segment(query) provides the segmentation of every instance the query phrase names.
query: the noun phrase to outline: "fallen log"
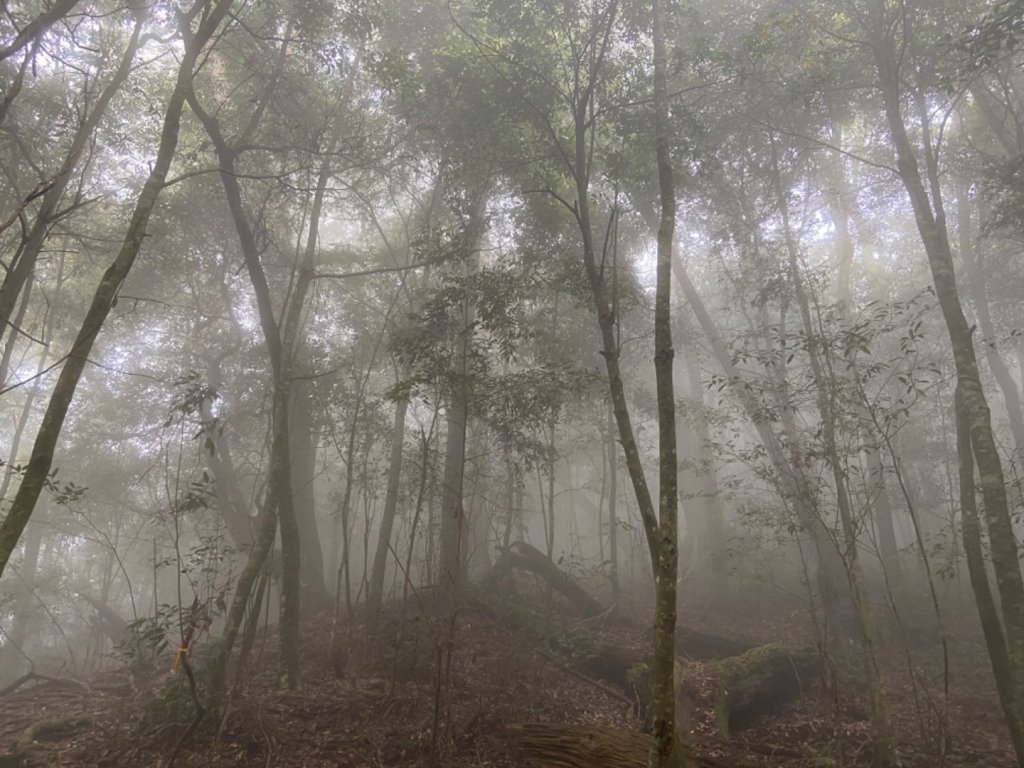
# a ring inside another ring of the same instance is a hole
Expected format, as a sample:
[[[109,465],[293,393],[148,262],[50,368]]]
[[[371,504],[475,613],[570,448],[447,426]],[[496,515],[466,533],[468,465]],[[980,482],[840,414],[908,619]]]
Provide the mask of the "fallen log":
[[[527,765],[537,768],[646,768],[652,740],[648,734],[636,732],[594,727],[538,723],[508,725],[505,730],[512,740],[519,758]],[[736,768],[735,764],[699,754],[685,744],[681,746],[688,768]]]
[[[33,680],[39,680],[43,683],[58,687],[70,687],[75,688],[81,691],[85,694],[92,694],[90,687],[86,683],[70,678],[53,677],[37,673],[33,670],[26,673],[5,687],[0,690],[0,698],[13,693],[23,685]]]
[[[782,644],[768,644],[750,650],[743,654],[716,662],[711,668],[716,678],[714,701],[715,718],[721,737],[728,738],[731,731],[741,728],[754,718],[775,711],[801,694],[805,685],[819,676],[821,672],[820,658],[814,650],[787,646]]]
[[[499,584],[515,569],[531,572],[541,577],[550,587],[568,600],[579,613],[588,618],[598,616],[605,612],[604,607],[584,590],[573,578],[561,570],[551,559],[528,543],[520,541],[512,544],[502,554],[483,581],[484,586],[495,587]]]
[[[80,730],[92,724],[89,717],[69,717],[53,720],[41,721],[24,729],[15,742],[11,751],[0,756],[0,768],[30,768],[55,765],[55,755],[46,748],[46,743],[63,741],[67,738],[76,735]]]

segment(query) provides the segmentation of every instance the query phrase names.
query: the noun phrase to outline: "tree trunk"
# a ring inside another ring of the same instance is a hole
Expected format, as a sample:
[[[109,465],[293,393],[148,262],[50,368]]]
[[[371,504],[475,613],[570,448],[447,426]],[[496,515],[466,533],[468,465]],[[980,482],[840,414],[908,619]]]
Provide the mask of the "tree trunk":
[[[855,249],[850,229],[851,212],[855,210],[855,196],[848,183],[841,156],[837,151],[828,154],[826,169],[826,184],[829,214],[835,228],[835,260],[838,266],[835,295],[840,317],[844,323],[848,322],[852,307],[851,280]],[[872,440],[862,440],[862,449],[866,457],[872,508],[877,532],[878,551],[887,582],[892,588],[897,599],[902,595],[902,575],[893,516],[893,510],[878,445]],[[873,420],[865,405],[858,401],[854,406],[864,424],[869,425]],[[837,147],[842,147],[843,133],[837,123],[833,130],[832,140]],[[854,370],[854,357],[852,352],[847,358],[850,370]]]
[[[959,475],[959,493],[961,508],[961,521],[965,556],[997,690],[1018,759],[1018,764],[1023,764],[1019,756],[1024,754],[1024,728],[1014,686],[1014,673],[998,611],[991,589],[984,553],[983,535],[977,508],[977,495],[975,485],[975,472],[968,415],[958,390],[956,397],[956,427],[958,454],[960,458]]]
[[[677,283],[708,342],[712,355],[724,374],[731,392],[736,397],[755,430],[775,471],[772,479],[784,504],[792,508],[797,520],[805,533],[810,536],[817,562],[817,584],[826,607],[835,601],[838,586],[845,578],[845,572],[841,559],[830,534],[814,507],[812,493],[806,486],[795,450],[797,446],[791,446],[791,457],[787,458],[783,443],[773,430],[765,412],[746,386],[745,376],[732,361],[732,355],[722,339],[718,329],[680,259],[676,258],[673,267]]]
[[[865,672],[868,684],[873,736],[873,765],[877,768],[886,768],[893,764],[892,743],[893,737],[876,634],[860,558],[857,525],[849,491],[845,458],[841,453],[836,431],[835,386],[828,361],[829,352],[816,332],[810,308],[810,301],[799,266],[797,245],[790,224],[788,207],[777,162],[776,143],[772,139],[772,177],[782,222],[790,277],[800,311],[808,356],[816,391],[816,399],[827,463],[831,470],[843,539],[843,552],[859,631],[865,655]]]
[[[612,587],[614,600],[618,604],[620,597],[620,591],[618,545],[618,532],[617,503],[618,499],[617,476],[618,463],[617,444],[615,436],[614,414],[610,401],[607,408],[608,431],[607,448],[609,481],[608,523],[609,527],[608,540],[609,576]]]
[[[1013,529],[1003,469],[991,423],[991,416],[982,384],[970,327],[963,312],[940,197],[931,201],[920,174],[917,157],[902,115],[900,74],[886,2],[876,0],[870,6],[871,40],[890,135],[896,151],[898,173],[912,205],[918,230],[925,249],[940,306],[951,342],[956,372],[959,411],[970,439],[969,444],[979,476],[992,563],[1002,610],[1002,623],[1013,687],[1012,706],[1005,711],[1012,733],[1024,732],[1024,581],[1021,576],[1016,538]],[[1017,752],[1018,762],[1024,767],[1024,751]],[[1018,750],[1024,745],[1015,740]]]
[[[332,602],[326,587],[323,554],[316,514],[316,501],[314,489],[316,471],[317,445],[312,415],[312,402],[311,383],[308,378],[295,378],[291,385],[291,454],[292,484],[302,557],[301,563],[302,599],[303,610],[310,615],[330,610]]]
[[[204,127],[220,163],[220,178],[256,300],[258,314],[272,373],[271,453],[266,500],[267,508],[275,510],[281,538],[282,572],[280,635],[281,680],[287,688],[297,688],[300,682],[299,623],[301,612],[301,579],[302,565],[300,531],[296,514],[292,477],[290,414],[292,377],[296,360],[297,340],[309,287],[312,281],[322,207],[330,172],[330,159],[340,128],[334,130],[319,172],[311,208],[308,233],[292,294],[281,310],[282,320],[276,319],[270,289],[253,229],[246,214],[236,164],[238,153],[226,139],[217,119],[203,109],[190,85],[187,94],[190,106]],[[283,69],[291,39],[290,22],[279,50],[271,80],[275,82]],[[255,129],[263,114],[263,101],[258,101],[240,138],[245,138]],[[245,586],[247,598],[262,563],[253,561],[261,548],[256,547],[245,570],[253,566],[252,577]],[[322,552],[319,578],[322,585]]]
[[[17,300],[34,269],[73,172],[90,142],[112,99],[121,88],[131,72],[132,63],[140,44],[144,14],[137,18],[128,44],[122,56],[118,67],[98,97],[92,109],[78,127],[62,165],[50,181],[34,220],[0,286],[0,328],[7,328]]]
[[[654,354],[659,435],[659,517],[657,529],[657,557],[652,556],[655,566],[654,654],[652,687],[654,724],[650,765],[662,768],[682,763],[676,723],[675,646],[677,610],[678,533],[678,467],[673,359],[674,355],[671,325],[671,298],[673,239],[676,221],[676,202],[670,151],[672,129],[669,120],[669,100],[667,87],[666,0],[652,0],[652,20],[654,83],[655,138],[661,210],[660,222],[657,234],[657,271],[654,316]]]
[[[987,279],[983,253],[975,250],[972,232],[968,185],[966,180],[959,178],[955,180],[956,196],[957,228],[960,256],[967,267],[970,287],[981,337],[981,344],[991,372],[1003,396],[1017,458],[1024,459],[1024,409],[1021,402],[1020,390],[1000,350],[988,300]]]
[[[373,636],[378,622],[383,596],[386,567],[392,548],[393,528],[397,510],[404,451],[405,421],[409,403],[408,397],[402,396],[396,401],[391,440],[391,449],[387,489],[368,590],[367,609],[368,633]]]
[[[138,198],[131,222],[117,257],[104,273],[49,400],[22,483],[7,515],[0,525],[0,577],[49,477],[57,442],[77,386],[96,339],[141,249],[149,220],[163,186],[177,146],[181,115],[197,57],[225,16],[232,0],[218,0],[210,9],[208,2],[195,7],[195,12],[206,11],[197,30],[191,33],[165,113],[158,152],[149,175]],[[185,17],[184,25],[192,20]]]
[[[207,465],[214,480],[217,506],[233,544],[238,551],[243,552],[251,548],[255,539],[254,520],[249,512],[249,504],[244,495],[235,469],[227,436],[223,434],[221,423],[214,424],[213,403],[212,398],[205,398],[202,405],[202,418],[209,427],[205,438],[209,441],[203,452]],[[215,392],[219,392],[224,385],[219,358],[207,359],[207,385]]]
[[[707,580],[710,596],[719,596],[728,592],[728,562],[724,516],[711,440],[710,429],[705,409],[704,394],[697,351],[689,339],[684,338],[681,344],[688,384],[687,418],[681,421],[684,435],[681,441],[683,448],[683,475],[685,479],[681,482],[682,505],[687,519],[687,545],[681,553],[681,560],[690,557],[688,573],[700,580]]]
[[[469,357],[473,341],[473,329],[475,314],[475,302],[467,286],[462,299],[462,318],[455,372],[448,397],[446,442],[442,492],[440,546],[439,585],[446,600],[461,594],[464,569],[466,528],[463,494],[465,473],[466,435],[469,415],[470,385]],[[474,208],[461,236],[463,252],[467,260],[467,270],[476,270],[479,265],[479,247],[485,228],[486,191],[482,188],[475,191]]]
[[[19,31],[11,42],[0,47],[0,61],[11,56],[45,33],[47,29],[55,23],[66,16],[77,4],[79,0],[59,0],[48,9],[42,12]]]

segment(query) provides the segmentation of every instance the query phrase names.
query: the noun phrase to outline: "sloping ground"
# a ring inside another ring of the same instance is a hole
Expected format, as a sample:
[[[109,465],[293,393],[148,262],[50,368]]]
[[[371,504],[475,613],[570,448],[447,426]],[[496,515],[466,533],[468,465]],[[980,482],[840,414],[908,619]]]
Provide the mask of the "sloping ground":
[[[497,603],[470,603],[459,611],[453,636],[448,622],[436,618],[427,599],[389,606],[380,641],[368,649],[358,625],[350,627],[349,679],[336,680],[328,659],[329,626],[309,626],[304,657],[304,687],[294,692],[275,690],[276,664],[272,647],[257,648],[247,681],[224,720],[208,716],[178,755],[177,766],[521,766],[532,757],[514,723],[544,723],[630,731],[639,729],[642,667],[622,687],[601,681],[586,671],[585,660],[603,646],[646,650],[645,630],[604,615],[574,622],[555,597],[527,578],[516,593]],[[0,768],[18,765],[107,766],[165,766],[192,713],[187,697],[174,694],[177,679],[164,674],[143,691],[134,693],[125,676],[111,673],[84,686],[35,679],[0,700],[0,756]],[[798,701],[762,715],[726,742],[720,738],[713,711],[716,684],[713,662],[685,661],[689,747],[718,767],[783,766],[822,768],[867,765],[868,724],[856,685],[847,685],[841,700],[829,700],[818,683],[809,683]],[[976,689],[984,666],[962,669],[949,713],[951,744],[944,765],[948,768],[1009,768],[1014,762],[989,691]],[[893,696],[904,764],[909,768],[938,767],[930,734],[918,728],[918,713],[936,704],[906,691]],[[746,612],[741,630],[730,632],[728,618],[704,616],[708,628],[726,636],[741,634],[756,640],[794,640],[774,630],[763,636],[756,617]],[[834,744],[842,743],[842,763]],[[568,760],[548,765],[580,765]]]

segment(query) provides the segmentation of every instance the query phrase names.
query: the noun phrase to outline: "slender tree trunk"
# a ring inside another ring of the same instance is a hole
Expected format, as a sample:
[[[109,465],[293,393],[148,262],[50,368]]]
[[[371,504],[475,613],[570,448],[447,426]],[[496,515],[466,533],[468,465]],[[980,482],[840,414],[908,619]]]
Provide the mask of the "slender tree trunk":
[[[6,328],[14,311],[18,298],[34,269],[71,177],[82,155],[93,139],[96,130],[113,98],[128,78],[134,58],[140,44],[144,14],[136,21],[128,44],[117,68],[110,80],[99,95],[93,107],[78,127],[64,161],[47,188],[30,230],[0,285],[0,328]]]
[[[24,477],[6,517],[0,525],[0,577],[49,477],[57,442],[77,386],[96,339],[141,249],[149,220],[163,186],[177,146],[181,116],[197,57],[227,13],[232,0],[218,0],[211,7],[208,3],[195,7],[195,12],[204,11],[198,29],[190,36],[165,113],[158,151],[148,178],[140,194],[123,243],[117,257],[104,273],[50,398]],[[192,19],[185,19],[186,26]]]
[[[615,439],[615,427],[613,410],[610,401],[607,408],[608,429],[607,434],[607,447],[609,486],[608,519],[609,532],[608,541],[609,575],[612,587],[614,600],[617,604],[620,599],[620,590],[618,544],[618,513],[617,509],[618,493],[617,473],[618,466],[617,443]]]
[[[316,515],[315,481],[316,471],[317,442],[312,414],[312,402],[311,383],[308,378],[296,378],[291,385],[291,411],[290,415],[292,484],[295,503],[295,514],[299,532],[301,558],[302,603],[304,611],[310,615],[330,610],[332,602],[326,586],[323,553]]]
[[[841,156],[837,151],[828,154],[825,177],[830,218],[835,226],[835,245],[837,272],[835,296],[841,320],[847,322],[851,312],[852,296],[851,280],[855,249],[851,228],[851,211],[855,210],[855,196],[850,188]],[[902,594],[902,574],[893,516],[893,507],[882,465],[879,448],[875,441],[863,440],[862,446],[867,462],[872,499],[871,503],[877,532],[879,556],[888,582],[893,588],[898,599]],[[870,424],[873,419],[859,400],[855,405],[864,424]],[[843,139],[842,128],[836,123],[832,138],[834,144],[841,149]],[[852,352],[848,357],[850,370],[854,370],[854,358]]]
[[[330,167],[328,159],[322,162],[311,211],[309,232],[293,292],[281,313],[283,320],[276,319],[270,289],[253,229],[246,214],[236,164],[238,153],[226,139],[216,118],[206,112],[189,84],[187,95],[189,104],[207,132],[220,164],[220,178],[255,296],[260,324],[272,372],[271,454],[267,492],[267,507],[275,509],[281,537],[282,561],[282,582],[280,636],[282,684],[295,689],[300,683],[299,626],[301,611],[301,544],[292,483],[290,412],[292,376],[295,364],[296,342],[309,287],[313,278],[318,229]],[[270,79],[275,83],[283,68],[291,39],[291,27],[289,23]],[[262,116],[265,101],[259,100],[240,138],[245,139],[254,131]],[[329,156],[338,135],[335,129],[328,151]],[[245,589],[252,590],[255,574]]]
[[[628,474],[637,499],[639,512],[652,560],[656,561],[660,547],[657,537],[658,521],[652,496],[645,476],[626,397],[621,368],[620,349],[616,336],[616,320],[605,279],[603,263],[598,264],[589,194],[590,171],[589,138],[594,91],[617,14],[617,4],[612,3],[606,12],[602,39],[596,40],[597,50],[590,66],[590,79],[575,102],[573,118],[574,134],[573,178],[576,196],[574,209],[581,237],[582,256],[596,311],[613,410]]]
[[[1018,757],[1024,753],[1024,723],[1018,715],[1020,710],[1014,687],[1014,672],[995,599],[992,593],[984,554],[982,528],[978,512],[974,462],[969,425],[969,414],[958,389],[956,396],[956,427],[958,454],[960,459],[959,474],[959,489],[962,531],[965,556],[997,690],[1020,766],[1024,762]]]
[[[391,449],[387,489],[368,590],[367,611],[368,633],[374,636],[382,605],[386,567],[392,548],[393,528],[397,510],[404,451],[405,423],[409,402],[408,397],[402,396],[396,401],[391,440]]]
[[[984,256],[981,251],[975,251],[971,223],[971,211],[967,180],[958,177],[955,181],[956,196],[957,228],[960,256],[967,267],[970,287],[979,329],[982,336],[982,347],[990,370],[1003,396],[1018,462],[1024,460],[1024,408],[1021,401],[1020,389],[1000,351],[988,300],[987,281]]]
[[[447,427],[442,493],[439,585],[447,600],[460,594],[463,588],[462,577],[464,570],[466,525],[463,495],[465,470],[466,437],[471,393],[469,361],[473,338],[473,327],[475,320],[475,302],[467,286],[462,301],[462,320],[454,379],[451,383],[446,417]],[[485,229],[486,191],[483,187],[474,191],[474,207],[461,238],[461,249],[467,261],[467,269],[475,271],[479,265],[479,248]]]
[[[673,359],[674,355],[670,313],[674,230],[676,221],[676,201],[670,153],[671,130],[667,84],[666,19],[666,0],[652,0],[655,130],[655,137],[661,209],[660,223],[657,235],[657,270],[654,321],[655,370],[659,433],[659,513],[655,575],[654,655],[652,683],[654,719],[654,742],[649,763],[660,768],[683,763],[676,726],[675,635],[677,614],[678,528],[678,467]]]
[[[1021,576],[1017,543],[1013,528],[1003,469],[991,423],[991,416],[982,384],[970,328],[961,305],[940,195],[931,200],[920,174],[916,152],[907,133],[901,107],[901,84],[898,58],[894,46],[891,19],[884,0],[874,0],[870,6],[871,40],[890,135],[896,150],[898,172],[914,211],[916,224],[927,256],[939,303],[951,342],[957,378],[958,404],[964,427],[969,433],[973,462],[978,471],[992,563],[1002,611],[1002,625],[1013,686],[1012,707],[1004,709],[1012,733],[1024,733],[1024,581]],[[1018,762],[1024,766],[1024,751],[1018,751]],[[932,179],[933,192],[938,192],[937,181]],[[1023,743],[1014,739],[1019,750]],[[900,6],[899,14],[907,10]]]
[[[772,141],[772,178],[782,219],[790,276],[799,308],[817,397],[817,404],[827,463],[831,470],[843,539],[845,559],[857,621],[865,656],[874,744],[873,765],[877,768],[886,768],[892,764],[892,732],[874,623],[870,610],[860,558],[856,519],[852,507],[845,467],[847,463],[841,454],[836,433],[835,386],[826,368],[827,349],[822,349],[820,337],[815,328],[810,307],[810,299],[805,288],[798,260],[797,246],[790,226],[788,208],[777,163],[776,146]]]
[[[261,263],[256,239],[246,215],[235,165],[236,154],[224,138],[216,121],[204,111],[191,91],[188,100],[211,139],[220,162],[220,176],[256,298],[258,313],[272,369],[272,385],[271,452],[266,505],[275,510],[281,534],[282,550],[281,641],[282,681],[286,687],[295,688],[299,683],[298,626],[300,613],[301,564],[298,525],[295,516],[291,477],[289,414],[291,362],[286,353],[278,323],[275,318],[269,286]],[[251,591],[256,574],[245,587]],[[241,579],[236,589],[243,586]]]
[[[555,513],[555,489],[556,455],[555,440],[557,425],[557,412],[552,412],[547,425],[548,439],[546,463],[547,493],[547,524],[545,528],[546,536],[546,552],[549,559],[553,559],[554,554],[556,518]]]
[[[820,518],[814,504],[814,495],[803,477],[796,445],[790,444],[791,456],[787,458],[783,443],[773,430],[766,413],[746,385],[746,378],[733,362],[731,353],[724,342],[715,323],[678,256],[672,264],[676,280],[708,343],[713,357],[725,375],[731,392],[736,397],[759,437],[774,471],[773,481],[783,502],[792,508],[797,520],[805,533],[810,536],[817,562],[817,584],[826,608],[835,602],[839,584],[845,579],[845,570],[831,535]]]
[[[13,355],[24,321],[31,297],[34,284],[34,271],[29,277],[25,284],[12,326],[9,330],[0,360],[0,388],[6,387],[8,383],[8,376],[10,372],[10,366]]]
[[[249,503],[245,497],[235,468],[227,435],[223,434],[220,423],[214,425],[213,398],[205,398],[202,404],[202,418],[209,427],[206,438],[209,442],[203,453],[207,465],[214,480],[217,505],[229,536],[238,551],[249,551],[255,539],[254,520],[249,512]],[[207,362],[207,383],[212,392],[220,392],[224,385],[220,359],[211,357]]]
[[[79,0],[58,0],[48,9],[44,11],[18,31],[14,38],[10,43],[0,46],[0,61],[4,60],[17,52],[45,33],[52,25],[66,16],[77,4]]]

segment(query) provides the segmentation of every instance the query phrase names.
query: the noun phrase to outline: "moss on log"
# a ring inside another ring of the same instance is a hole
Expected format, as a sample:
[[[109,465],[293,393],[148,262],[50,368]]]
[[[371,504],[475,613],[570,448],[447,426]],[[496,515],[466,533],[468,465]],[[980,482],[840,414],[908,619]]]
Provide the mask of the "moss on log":
[[[781,644],[769,644],[756,647],[743,654],[718,661],[711,667],[717,679],[714,703],[716,721],[721,735],[727,739],[731,732],[758,716],[771,712],[800,695],[805,684],[820,674],[820,658],[812,649],[796,648]]]
[[[38,766],[55,765],[54,754],[39,742],[60,742],[92,723],[88,717],[69,717],[57,719],[41,721],[26,728],[20,733],[9,754],[0,755],[0,768],[34,768]]]

